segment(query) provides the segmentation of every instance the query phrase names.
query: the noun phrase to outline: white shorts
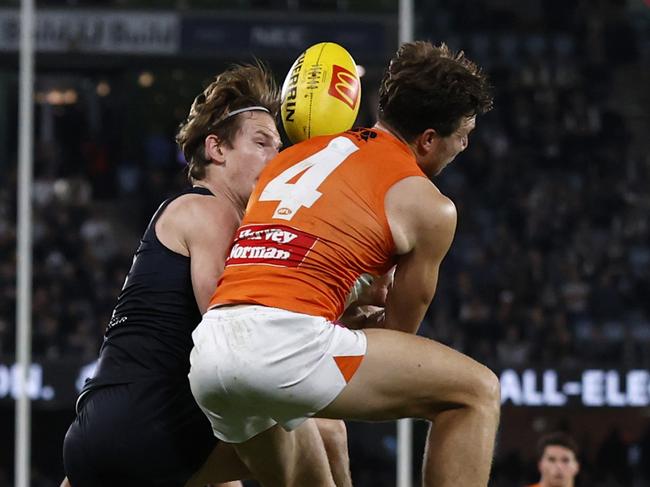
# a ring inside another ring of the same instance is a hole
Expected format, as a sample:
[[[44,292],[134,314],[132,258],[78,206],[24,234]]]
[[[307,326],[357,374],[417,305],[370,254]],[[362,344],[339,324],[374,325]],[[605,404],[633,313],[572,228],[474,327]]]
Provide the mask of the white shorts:
[[[258,305],[237,305],[209,310],[192,335],[194,346],[190,355],[191,367],[189,377],[192,392],[198,404],[211,422],[215,436],[224,441],[235,443],[243,442],[277,424],[290,431],[333,401],[347,384],[365,355],[367,343],[363,332],[339,326],[323,318]]]

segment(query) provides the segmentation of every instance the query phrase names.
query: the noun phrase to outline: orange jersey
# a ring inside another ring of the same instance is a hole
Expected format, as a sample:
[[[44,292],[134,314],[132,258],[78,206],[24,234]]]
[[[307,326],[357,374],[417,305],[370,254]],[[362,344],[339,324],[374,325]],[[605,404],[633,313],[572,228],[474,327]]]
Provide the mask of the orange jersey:
[[[408,146],[393,136],[381,130],[361,129],[334,136],[316,137],[285,150],[269,163],[262,173],[249,202],[246,214],[237,232],[221,279],[209,305],[253,303],[326,318],[332,322],[343,312],[346,299],[356,279],[362,274],[382,275],[394,264],[394,244],[385,213],[384,204],[386,191],[398,181],[409,176],[425,177]]]

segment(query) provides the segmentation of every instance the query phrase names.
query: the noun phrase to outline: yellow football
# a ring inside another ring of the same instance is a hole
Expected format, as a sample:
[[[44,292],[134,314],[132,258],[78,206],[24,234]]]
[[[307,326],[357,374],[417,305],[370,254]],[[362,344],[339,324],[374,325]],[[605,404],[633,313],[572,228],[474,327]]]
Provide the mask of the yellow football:
[[[283,83],[281,111],[282,121],[286,134],[294,144],[314,136],[335,134],[350,129],[356,120],[360,102],[361,88],[355,61],[345,48],[333,42],[324,42],[313,45],[303,52],[293,64]]]

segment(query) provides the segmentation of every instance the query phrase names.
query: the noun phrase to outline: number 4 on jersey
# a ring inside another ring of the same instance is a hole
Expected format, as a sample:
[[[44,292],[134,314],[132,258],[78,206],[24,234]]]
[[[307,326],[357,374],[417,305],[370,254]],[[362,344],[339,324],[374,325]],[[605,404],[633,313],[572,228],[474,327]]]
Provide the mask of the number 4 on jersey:
[[[317,189],[331,173],[358,148],[351,140],[345,137],[335,137],[326,147],[300,162],[287,169],[277,176],[266,185],[259,198],[260,201],[279,201],[273,215],[273,219],[291,220],[298,210],[302,207],[309,207],[323,195]]]

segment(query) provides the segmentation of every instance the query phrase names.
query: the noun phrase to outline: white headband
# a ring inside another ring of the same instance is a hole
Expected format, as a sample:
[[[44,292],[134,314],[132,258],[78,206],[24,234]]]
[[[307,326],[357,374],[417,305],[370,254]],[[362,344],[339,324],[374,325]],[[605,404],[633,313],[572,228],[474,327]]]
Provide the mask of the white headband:
[[[248,111],[263,111],[267,113],[271,112],[266,108],[262,106],[250,106],[252,107],[247,107],[239,109],[232,111],[221,120],[222,121],[223,121],[235,115]]]

